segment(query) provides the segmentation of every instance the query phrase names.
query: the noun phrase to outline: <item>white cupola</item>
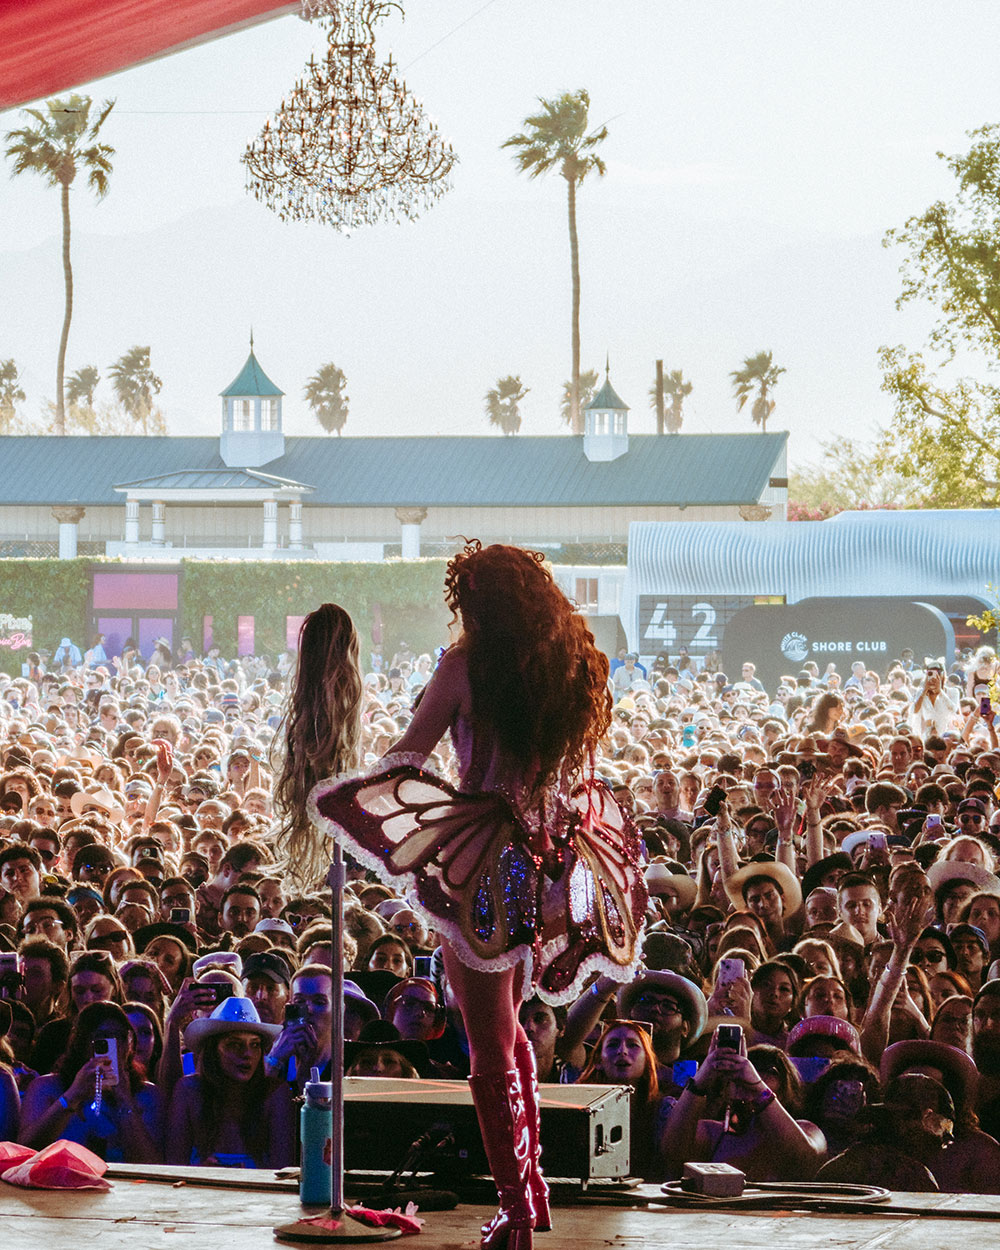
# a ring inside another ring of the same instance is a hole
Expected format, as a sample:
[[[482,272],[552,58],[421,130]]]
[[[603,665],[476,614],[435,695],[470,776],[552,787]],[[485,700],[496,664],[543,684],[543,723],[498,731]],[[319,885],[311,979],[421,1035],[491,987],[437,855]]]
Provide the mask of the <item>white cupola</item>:
[[[221,393],[223,400],[223,422],[220,443],[220,455],[227,467],[255,468],[269,463],[284,454],[281,405],[283,393],[265,374],[254,353],[252,332],[249,355],[237,378]]]
[[[605,462],[614,460],[627,453],[628,449],[627,415],[629,408],[617,394],[610,382],[610,370],[608,361],[604,384],[585,408],[584,454],[591,462]]]

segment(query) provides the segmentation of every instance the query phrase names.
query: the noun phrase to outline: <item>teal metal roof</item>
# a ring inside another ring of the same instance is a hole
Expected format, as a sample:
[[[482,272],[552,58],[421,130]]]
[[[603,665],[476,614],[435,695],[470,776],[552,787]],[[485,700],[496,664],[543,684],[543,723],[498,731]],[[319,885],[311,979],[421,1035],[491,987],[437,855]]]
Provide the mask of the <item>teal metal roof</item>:
[[[618,396],[610,382],[609,374],[606,373],[605,383],[586,406],[586,410],[608,410],[629,411],[629,406]]]
[[[610,462],[592,463],[583,454],[583,436],[521,437],[486,436],[362,438],[340,437],[285,437],[285,453],[261,468],[261,473],[317,485],[305,506],[717,506],[756,503],[775,471],[788,437],[786,432],[737,434],[630,435],[628,453]],[[0,505],[51,505],[64,503],[122,505],[114,486],[166,474],[230,471],[220,458],[218,437],[0,437]]]
[[[250,353],[241,371],[231,384],[221,393],[221,397],[257,397],[280,396],[285,394],[265,375],[251,347]]]
[[[198,469],[176,470],[133,481],[113,484],[115,490],[164,488],[170,490],[201,490],[217,493],[236,490],[259,489],[266,487],[289,488],[312,491],[313,487],[303,483],[246,468],[226,468],[222,469]]]

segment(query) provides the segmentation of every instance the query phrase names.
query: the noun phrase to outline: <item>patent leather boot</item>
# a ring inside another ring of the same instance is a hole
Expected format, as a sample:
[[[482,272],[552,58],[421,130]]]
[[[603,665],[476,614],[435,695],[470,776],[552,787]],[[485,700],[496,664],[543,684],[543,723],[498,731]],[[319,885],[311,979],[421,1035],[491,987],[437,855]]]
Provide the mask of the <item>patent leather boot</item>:
[[[525,1106],[531,1161],[531,1171],[529,1179],[530,1194],[535,1216],[535,1232],[549,1231],[552,1227],[549,1203],[549,1188],[540,1170],[540,1106],[535,1053],[529,1041],[515,1043],[514,1054],[515,1065],[519,1074],[522,1098]]]
[[[518,1070],[472,1075],[469,1081],[488,1161],[498,1191],[499,1211],[482,1230],[482,1250],[532,1250],[532,1235],[534,1216],[529,1187],[531,1168],[529,1136]]]

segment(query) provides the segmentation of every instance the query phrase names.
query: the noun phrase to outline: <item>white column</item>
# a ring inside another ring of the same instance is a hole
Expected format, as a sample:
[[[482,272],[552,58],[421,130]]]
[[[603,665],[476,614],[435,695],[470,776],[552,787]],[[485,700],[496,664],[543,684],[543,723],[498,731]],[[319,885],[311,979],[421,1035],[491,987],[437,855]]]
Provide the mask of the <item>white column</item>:
[[[63,559],[76,559],[78,549],[78,524],[85,514],[85,508],[77,506],[53,507],[52,514],[59,524],[58,537],[58,558]]]
[[[127,499],[125,515],[125,542],[127,546],[137,547],[139,542],[139,519],[140,505],[138,500]]]
[[[152,519],[151,542],[153,546],[162,547],[166,545],[165,521],[165,503],[161,501],[152,501]]]
[[[300,500],[292,500],[289,505],[289,550],[303,550],[303,539],[302,504]]]
[[[278,544],[278,529],[277,525],[278,507],[276,500],[265,500],[264,504],[263,547],[265,551],[274,551]]]
[[[420,555],[420,525],[427,515],[427,509],[423,507],[396,507],[395,514],[401,526],[401,556],[405,559],[417,559]]]

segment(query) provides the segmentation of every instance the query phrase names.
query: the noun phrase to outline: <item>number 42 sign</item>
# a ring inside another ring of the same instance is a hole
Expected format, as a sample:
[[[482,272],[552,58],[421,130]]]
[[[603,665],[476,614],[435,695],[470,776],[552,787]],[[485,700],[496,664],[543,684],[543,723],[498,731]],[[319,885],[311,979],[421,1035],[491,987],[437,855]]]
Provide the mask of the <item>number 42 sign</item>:
[[[693,652],[705,652],[720,648],[725,625],[735,612],[753,602],[752,598],[739,596],[727,597],[712,601],[696,596],[668,596],[642,595],[639,601],[639,634],[643,651],[665,650],[684,647]]]

